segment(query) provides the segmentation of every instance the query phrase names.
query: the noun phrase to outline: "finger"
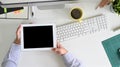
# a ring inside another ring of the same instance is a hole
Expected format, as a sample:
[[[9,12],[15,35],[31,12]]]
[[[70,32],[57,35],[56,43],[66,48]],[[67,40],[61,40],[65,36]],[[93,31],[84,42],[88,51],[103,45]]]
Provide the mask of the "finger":
[[[51,49],[55,52],[60,51],[58,50],[60,49],[56,48]]]
[[[63,46],[58,42],[57,47],[60,48]]]
[[[55,51],[55,48],[52,48],[52,51]]]
[[[58,40],[57,42],[57,46],[59,44]]]
[[[109,3],[109,0],[104,0],[102,4],[101,3],[101,7],[103,7]]]
[[[101,4],[100,7],[100,8],[104,7],[107,3],[105,2]]]
[[[59,48],[59,44],[61,43],[57,42],[57,48]]]
[[[104,7],[104,4],[105,6],[108,0],[102,0],[96,8],[96,10],[99,6],[100,8]]]
[[[60,51],[56,51],[56,53],[60,55]]]
[[[21,27],[21,24],[20,24],[17,29],[18,31]]]
[[[60,48],[60,44],[59,45],[58,43],[57,48]]]
[[[94,9],[98,9],[100,7],[98,6]]]
[[[97,5],[96,10],[99,6],[100,7],[101,3]]]
[[[99,9],[97,8],[101,7],[102,2],[100,2],[95,9]]]
[[[17,34],[20,33],[21,27],[21,25],[18,26],[20,27],[18,27],[16,32]]]
[[[98,5],[97,8],[100,7],[103,2],[102,0]]]
[[[56,48],[51,49],[55,52],[60,51],[58,50],[60,49]]]
[[[58,48],[62,48],[62,45],[60,44],[58,44]]]
[[[55,52],[59,54],[60,52],[60,50],[59,49],[55,49]]]
[[[19,39],[20,39],[20,35],[21,29],[21,25],[19,25],[19,27],[17,29],[16,34],[16,38]]]

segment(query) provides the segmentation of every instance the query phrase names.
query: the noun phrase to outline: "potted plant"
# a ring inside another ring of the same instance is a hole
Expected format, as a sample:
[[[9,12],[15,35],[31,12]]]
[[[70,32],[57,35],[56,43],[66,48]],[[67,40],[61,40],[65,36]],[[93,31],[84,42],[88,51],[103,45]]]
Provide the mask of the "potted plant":
[[[112,7],[113,11],[119,15],[120,15],[120,0],[114,0],[112,3]]]

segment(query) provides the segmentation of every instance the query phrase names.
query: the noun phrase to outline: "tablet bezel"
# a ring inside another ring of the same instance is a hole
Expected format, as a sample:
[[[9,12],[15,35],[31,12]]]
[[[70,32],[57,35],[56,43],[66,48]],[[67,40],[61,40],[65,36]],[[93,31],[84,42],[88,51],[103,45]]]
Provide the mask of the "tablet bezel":
[[[25,51],[38,50],[51,50],[51,49],[56,47],[56,28],[55,24],[22,24],[21,27],[21,50]],[[49,47],[41,48],[29,48],[25,49],[24,46],[24,39],[23,35],[24,37],[23,28],[26,27],[33,27],[34,26],[52,26],[53,30],[53,47]]]

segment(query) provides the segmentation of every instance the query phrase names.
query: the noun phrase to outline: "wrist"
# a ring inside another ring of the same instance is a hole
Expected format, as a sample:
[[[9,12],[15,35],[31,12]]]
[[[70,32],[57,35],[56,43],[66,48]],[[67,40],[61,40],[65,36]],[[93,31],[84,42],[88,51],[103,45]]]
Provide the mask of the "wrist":
[[[63,54],[60,55],[64,55],[68,53],[68,51],[66,49]]]
[[[64,54],[61,56],[66,56],[71,53],[68,52]]]
[[[14,41],[14,43],[19,45],[20,43],[20,41],[17,37]]]
[[[18,46],[20,46],[20,44],[17,44],[13,42],[13,45]]]

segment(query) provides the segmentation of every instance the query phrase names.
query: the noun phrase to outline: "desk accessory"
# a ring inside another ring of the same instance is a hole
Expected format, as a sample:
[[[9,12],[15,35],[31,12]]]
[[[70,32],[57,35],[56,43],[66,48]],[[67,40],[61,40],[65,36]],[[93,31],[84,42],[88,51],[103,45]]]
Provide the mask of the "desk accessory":
[[[119,50],[120,46],[120,34],[117,35],[112,37],[106,40],[102,41],[103,46],[107,55],[112,66],[113,67],[120,67],[120,54]]]
[[[70,15],[73,20],[78,21],[80,22],[82,18],[83,14],[83,12],[81,8],[77,7],[73,8],[72,8],[70,12]]]
[[[15,11],[25,9],[23,7],[11,8],[4,8],[0,7],[0,14],[3,14]]]
[[[23,7],[9,8],[4,8],[0,7],[0,17],[1,15],[0,19],[28,19],[29,17],[28,13],[29,15],[29,13],[28,9],[29,11],[28,7]]]
[[[115,28],[114,27],[113,31],[117,31],[120,30],[120,26],[119,26]]]

